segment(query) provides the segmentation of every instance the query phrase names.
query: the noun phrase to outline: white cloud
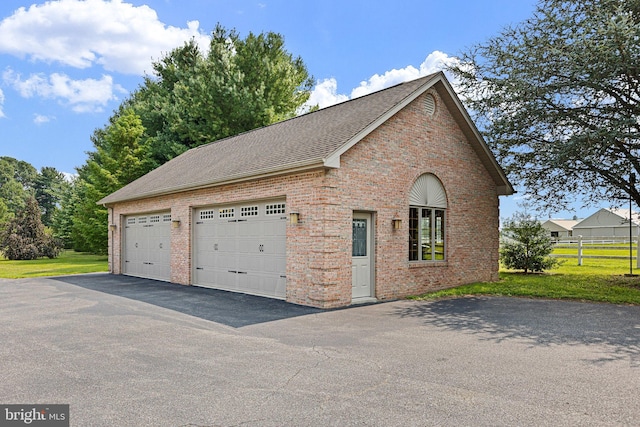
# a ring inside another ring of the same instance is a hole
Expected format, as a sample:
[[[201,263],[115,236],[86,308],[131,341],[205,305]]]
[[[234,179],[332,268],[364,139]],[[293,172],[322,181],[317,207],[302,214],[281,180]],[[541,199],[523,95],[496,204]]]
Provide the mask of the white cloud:
[[[98,64],[108,71],[140,75],[151,72],[151,59],[159,59],[162,55],[193,37],[204,50],[208,47],[209,37],[199,31],[199,21],[189,21],[186,28],[167,26],[160,21],[155,11],[146,5],[136,7],[121,0],[62,0],[47,2],[27,8],[22,7],[0,22],[0,53],[7,53],[23,58],[49,63],[56,62],[77,68],[87,68]]]
[[[78,176],[78,174],[76,173],[61,172],[63,175],[65,180],[68,182],[72,183]]]
[[[450,56],[445,53],[438,51],[432,51],[417,68],[411,65],[401,69],[395,69],[388,71],[381,75],[375,74],[366,81],[362,81],[359,86],[352,90],[350,96],[337,93],[337,82],[335,78],[326,79],[316,84],[306,105],[318,105],[322,108],[355,98],[407,81],[440,71],[444,71],[452,85],[455,87],[455,79],[446,70],[446,66],[459,63],[458,58]]]
[[[317,83],[312,92],[309,99],[305,105],[312,106],[318,105],[320,109],[322,108],[342,102],[344,102],[350,98],[346,95],[337,93],[337,82],[335,78],[329,78]]]
[[[447,54],[439,51],[434,51],[427,56],[425,60],[421,63],[418,69],[411,65],[399,70],[395,69],[386,72],[382,75],[375,74],[366,81],[361,82],[359,86],[352,91],[351,96],[352,99],[407,81],[415,79],[440,71],[445,71],[447,66],[458,62],[457,58],[448,56]],[[451,76],[447,74],[447,78],[451,80]]]
[[[50,122],[53,118],[54,120],[56,118],[53,116],[47,116],[38,114],[34,114],[34,120],[33,120],[36,125],[39,125]]]
[[[127,93],[122,87],[113,83],[112,77],[104,74],[100,80],[93,79],[73,80],[65,74],[54,73],[47,77],[42,74],[33,74],[23,80],[21,75],[8,68],[3,74],[3,79],[5,83],[10,85],[25,98],[37,96],[47,99],[56,99],[71,107],[73,111],[81,113],[86,112],[101,112],[108,102],[117,99],[115,92]]]
[[[5,97],[3,92],[1,88],[0,90],[0,118],[2,118],[7,117],[4,115],[3,108]]]

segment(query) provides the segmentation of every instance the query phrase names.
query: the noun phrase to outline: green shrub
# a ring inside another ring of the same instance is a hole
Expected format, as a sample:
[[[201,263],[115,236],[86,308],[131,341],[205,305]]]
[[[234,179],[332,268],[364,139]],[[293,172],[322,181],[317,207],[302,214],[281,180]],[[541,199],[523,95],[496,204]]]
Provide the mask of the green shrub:
[[[553,244],[547,232],[539,221],[525,214],[517,213],[511,218],[506,220],[502,230],[502,236],[500,248],[500,259],[504,266],[509,269],[522,270],[526,273],[531,272],[540,272],[555,267],[558,261],[550,256],[553,249]]]

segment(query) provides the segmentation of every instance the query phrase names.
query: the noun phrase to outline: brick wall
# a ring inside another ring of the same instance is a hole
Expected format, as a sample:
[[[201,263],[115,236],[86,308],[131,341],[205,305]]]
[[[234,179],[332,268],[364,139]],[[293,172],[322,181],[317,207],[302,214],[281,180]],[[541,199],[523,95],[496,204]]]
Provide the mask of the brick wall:
[[[340,169],[330,171],[326,179],[338,189],[343,218],[340,234],[345,242],[351,236],[350,216],[352,211],[368,211],[375,214],[375,260],[376,270],[375,294],[378,299],[384,300],[477,281],[498,280],[499,208],[495,185],[471,146],[437,93],[434,89],[429,93],[435,98],[437,108],[433,116],[425,114],[423,95],[397,114],[342,156]],[[424,173],[432,173],[440,179],[447,193],[446,228],[446,262],[408,262],[408,233],[409,193],[415,180]],[[401,230],[393,230],[392,218],[402,218]],[[345,294],[350,288],[350,280],[341,286]],[[345,262],[350,252],[345,251]]]
[[[121,273],[121,239],[125,215],[171,210],[173,220],[180,219],[180,227],[171,229],[172,283],[191,284],[191,234],[192,210],[197,207],[255,200],[286,198],[287,211],[299,211],[301,220],[297,225],[287,224],[287,301],[326,308],[351,304],[351,223],[354,210],[373,213],[375,233],[375,297],[385,300],[475,281],[498,280],[498,200],[494,183],[437,93],[433,90],[437,108],[433,116],[424,112],[424,94],[341,156],[341,168],[314,171],[198,190],[115,205],[111,219],[118,224],[110,246],[111,269],[116,275]],[[415,180],[424,173],[432,173],[441,180],[447,193],[448,205],[446,213],[446,263],[409,263],[408,258],[408,232],[409,192]],[[401,230],[393,230],[393,217],[403,218]]]

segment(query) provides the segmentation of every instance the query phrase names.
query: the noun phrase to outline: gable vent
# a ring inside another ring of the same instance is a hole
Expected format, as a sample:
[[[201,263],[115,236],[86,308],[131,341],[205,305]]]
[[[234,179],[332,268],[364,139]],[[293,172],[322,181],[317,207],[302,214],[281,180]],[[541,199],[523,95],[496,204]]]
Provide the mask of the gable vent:
[[[435,101],[434,97],[430,94],[426,94],[424,100],[424,104],[425,112],[429,115],[433,115],[435,112]]]
[[[411,189],[410,196],[410,205],[419,206],[424,206],[438,208],[447,208],[447,202],[446,193],[439,179],[434,174],[423,174],[416,180]]]

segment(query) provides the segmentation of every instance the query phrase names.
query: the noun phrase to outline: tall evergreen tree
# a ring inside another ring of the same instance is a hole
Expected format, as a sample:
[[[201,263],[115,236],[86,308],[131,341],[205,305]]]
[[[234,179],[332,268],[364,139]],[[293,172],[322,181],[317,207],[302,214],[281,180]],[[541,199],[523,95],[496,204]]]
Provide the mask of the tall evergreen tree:
[[[53,222],[53,216],[56,209],[58,208],[63,188],[68,185],[63,174],[52,167],[42,167],[40,171],[34,180],[34,187],[35,197],[39,205],[42,212],[42,221],[45,226],[51,226]]]
[[[295,57],[285,50],[283,37],[277,33],[249,34],[244,40],[234,31],[229,31],[218,25],[212,35],[208,53],[204,55],[193,40],[171,52],[153,65],[154,75],[146,78],[143,86],[135,93],[130,101],[132,106],[141,117],[149,142],[150,154],[155,166],[163,163],[190,148],[289,118],[294,117],[309,97],[313,82],[301,58]]]
[[[124,108],[119,116],[114,117],[109,126],[94,133],[93,140],[96,151],[89,154],[89,159],[85,165],[78,169],[79,179],[76,185],[76,202],[74,206],[72,236],[75,243],[74,248],[97,253],[107,253],[107,209],[96,204],[99,200],[114,191],[144,174],[148,170],[143,139],[144,129],[139,118],[131,108]]]

